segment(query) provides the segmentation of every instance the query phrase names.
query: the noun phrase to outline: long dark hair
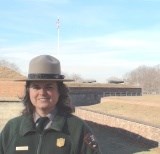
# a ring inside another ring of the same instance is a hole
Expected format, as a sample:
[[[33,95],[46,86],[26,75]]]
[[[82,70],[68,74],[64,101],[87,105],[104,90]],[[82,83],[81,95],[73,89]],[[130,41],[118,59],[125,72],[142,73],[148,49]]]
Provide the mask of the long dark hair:
[[[71,103],[71,100],[69,94],[69,90],[67,86],[62,82],[57,82],[58,91],[60,96],[59,95],[59,99],[56,106],[57,106],[58,111],[63,114],[65,113],[69,114],[74,112],[74,108]],[[25,107],[23,111],[22,112],[23,116],[25,114],[33,114],[35,110],[35,108],[32,104],[29,96],[29,90],[30,82],[26,82],[24,96],[22,99],[22,101]]]

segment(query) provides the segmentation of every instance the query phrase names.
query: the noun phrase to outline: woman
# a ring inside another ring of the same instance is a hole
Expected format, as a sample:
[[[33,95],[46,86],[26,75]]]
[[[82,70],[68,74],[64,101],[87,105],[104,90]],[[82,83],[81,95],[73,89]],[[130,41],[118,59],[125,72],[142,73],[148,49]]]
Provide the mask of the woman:
[[[70,101],[68,88],[66,86],[63,82],[72,80],[65,79],[61,73],[60,62],[55,58],[51,56],[47,55],[42,55],[32,59],[30,63],[29,68],[28,79],[18,81],[26,81],[25,93],[23,101],[25,107],[22,113],[22,116],[17,117],[9,121],[4,128],[1,133],[0,140],[0,154],[99,154],[100,152],[99,148],[94,136],[91,131],[87,124],[82,120],[72,114],[73,108]]]

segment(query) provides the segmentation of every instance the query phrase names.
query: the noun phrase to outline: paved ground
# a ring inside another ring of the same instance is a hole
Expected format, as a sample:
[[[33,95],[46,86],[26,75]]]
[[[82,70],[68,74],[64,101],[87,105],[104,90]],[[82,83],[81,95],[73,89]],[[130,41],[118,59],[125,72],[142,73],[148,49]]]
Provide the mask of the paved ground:
[[[102,151],[102,154],[137,154],[160,154],[160,149],[152,150],[154,147],[150,145],[151,146],[144,145],[137,142],[132,139],[129,138],[121,134],[117,133],[109,128],[110,129],[107,129],[101,126],[96,125],[92,123],[90,123],[90,125],[92,128],[98,141]]]

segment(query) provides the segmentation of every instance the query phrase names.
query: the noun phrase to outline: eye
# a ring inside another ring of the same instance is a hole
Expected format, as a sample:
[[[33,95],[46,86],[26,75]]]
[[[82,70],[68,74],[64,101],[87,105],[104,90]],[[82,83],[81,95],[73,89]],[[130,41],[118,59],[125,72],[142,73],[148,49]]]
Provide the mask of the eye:
[[[46,86],[47,89],[52,89],[54,87],[50,86]]]
[[[56,88],[52,85],[47,85],[46,84],[45,89],[51,90]]]

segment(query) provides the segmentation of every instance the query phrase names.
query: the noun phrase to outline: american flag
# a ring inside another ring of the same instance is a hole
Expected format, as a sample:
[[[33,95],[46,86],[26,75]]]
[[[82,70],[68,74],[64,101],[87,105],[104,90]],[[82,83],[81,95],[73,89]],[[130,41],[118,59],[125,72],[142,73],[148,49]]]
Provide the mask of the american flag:
[[[58,30],[60,27],[60,21],[58,17],[56,24]]]

